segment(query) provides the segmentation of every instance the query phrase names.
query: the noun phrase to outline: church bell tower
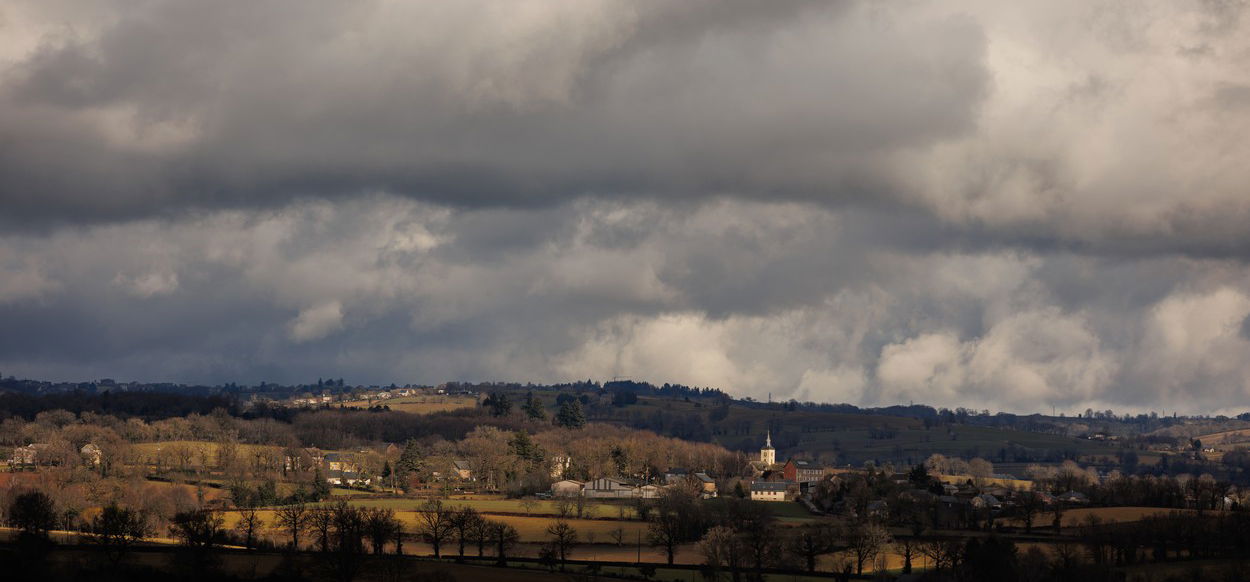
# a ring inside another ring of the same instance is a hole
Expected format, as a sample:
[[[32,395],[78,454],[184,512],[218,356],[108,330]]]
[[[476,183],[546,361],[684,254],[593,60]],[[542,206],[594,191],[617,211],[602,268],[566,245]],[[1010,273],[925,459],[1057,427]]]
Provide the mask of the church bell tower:
[[[775,450],[771,443],[771,432],[769,431],[766,437],[766,442],[760,453],[760,462],[771,466],[771,465],[775,464]]]

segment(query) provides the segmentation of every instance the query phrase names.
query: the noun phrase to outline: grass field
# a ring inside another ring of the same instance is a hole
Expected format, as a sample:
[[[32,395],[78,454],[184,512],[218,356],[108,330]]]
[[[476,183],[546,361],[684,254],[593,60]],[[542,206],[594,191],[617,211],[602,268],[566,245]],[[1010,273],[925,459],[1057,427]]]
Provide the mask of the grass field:
[[[380,400],[362,400],[342,402],[343,406],[350,408],[368,408],[374,406],[385,405],[392,410],[416,414],[425,414],[457,410],[467,408],[477,407],[477,398],[473,396],[448,396],[415,396],[395,398]]]

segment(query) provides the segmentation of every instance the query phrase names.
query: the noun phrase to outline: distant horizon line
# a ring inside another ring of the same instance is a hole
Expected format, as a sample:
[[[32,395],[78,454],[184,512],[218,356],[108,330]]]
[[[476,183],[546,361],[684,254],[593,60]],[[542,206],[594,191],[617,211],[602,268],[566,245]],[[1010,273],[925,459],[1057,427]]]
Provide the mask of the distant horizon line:
[[[253,383],[231,381],[212,384],[191,382],[167,381],[118,380],[108,376],[82,381],[19,378],[11,374],[7,376],[0,375],[0,382],[16,381],[54,384],[137,385],[170,385],[186,388],[206,388],[225,389],[232,386],[242,388],[261,388],[334,387],[343,389],[436,388],[457,384],[476,386],[502,385],[529,386],[551,388],[560,386],[592,383],[602,387],[612,383],[644,384],[660,390],[665,385],[692,390],[709,390],[722,393],[736,401],[782,405],[792,402],[802,405],[827,406],[849,406],[863,410],[879,410],[893,408],[926,407],[938,412],[945,410],[957,413],[961,410],[978,417],[1003,415],[1026,417],[1035,416],[1051,418],[1101,420],[1118,420],[1124,417],[1152,416],[1157,418],[1238,419],[1241,414],[1232,414],[1225,409],[1202,413],[1183,413],[1174,409],[1170,414],[1163,409],[1158,410],[1130,407],[1128,412],[1116,412],[1110,408],[1086,406],[1086,411],[1075,411],[1071,414],[1053,407],[1050,416],[1043,411],[1023,413],[962,406],[937,405],[920,402],[869,405],[841,402],[789,399],[773,401],[769,392],[768,400],[761,400],[749,395],[738,395],[721,388],[706,386],[695,386],[674,382],[656,382],[616,376],[609,380],[586,379],[557,382],[543,382],[504,380],[479,381],[449,380],[438,383],[349,384],[342,378],[318,378],[317,383],[283,383],[264,380]],[[1103,417],[1087,417],[1083,415],[1093,412]],[[1110,411],[1116,418],[1109,419],[1104,415]]]

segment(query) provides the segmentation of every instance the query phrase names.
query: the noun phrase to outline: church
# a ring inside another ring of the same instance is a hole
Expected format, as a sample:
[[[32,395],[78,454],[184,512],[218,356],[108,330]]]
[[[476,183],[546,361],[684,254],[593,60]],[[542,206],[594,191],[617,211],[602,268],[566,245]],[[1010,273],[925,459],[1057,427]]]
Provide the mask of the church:
[[[766,432],[766,440],[764,445],[759,452],[759,459],[750,463],[756,477],[759,477],[770,471],[779,470],[782,468],[776,464],[776,453],[771,441],[771,431]]]
[[[824,467],[809,461],[788,459],[783,463],[776,462],[776,451],[771,442],[771,430],[766,435],[765,443],[760,450],[758,460],[749,462],[755,481],[777,482],[786,481],[797,483],[808,483],[818,481],[826,474],[831,472]]]

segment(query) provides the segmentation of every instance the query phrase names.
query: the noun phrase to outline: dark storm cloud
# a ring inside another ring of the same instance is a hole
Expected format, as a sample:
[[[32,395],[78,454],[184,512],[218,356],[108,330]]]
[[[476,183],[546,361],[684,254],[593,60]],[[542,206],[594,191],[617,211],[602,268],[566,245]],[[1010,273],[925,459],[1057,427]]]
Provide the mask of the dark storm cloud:
[[[969,130],[988,79],[981,63],[984,40],[969,18],[914,22],[904,10],[820,3],[676,3],[427,4],[407,7],[388,3],[273,3],[262,7],[158,2],[147,10],[122,12],[106,24],[65,38],[51,35],[8,67],[0,103],[7,144],[0,152],[0,197],[13,215],[46,218],[139,215],[186,206],[277,204],[301,194],[339,195],[377,189],[458,205],[553,203],[586,194],[673,197],[721,193],[846,198],[878,178],[857,168],[866,152],[918,146]]]
[[[1250,228],[1245,55],[1250,47],[1239,5],[1226,3],[1105,3],[635,2],[631,1],[148,3],[43,0],[0,7],[0,371],[52,378],[112,377],[190,381],[303,381],[323,375],[377,383],[458,379],[555,381],[623,375],[726,388],[739,394],[867,403],[922,402],[1027,411],[1060,407],[1187,407],[1204,412],[1236,406],[1249,394]]]

